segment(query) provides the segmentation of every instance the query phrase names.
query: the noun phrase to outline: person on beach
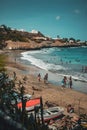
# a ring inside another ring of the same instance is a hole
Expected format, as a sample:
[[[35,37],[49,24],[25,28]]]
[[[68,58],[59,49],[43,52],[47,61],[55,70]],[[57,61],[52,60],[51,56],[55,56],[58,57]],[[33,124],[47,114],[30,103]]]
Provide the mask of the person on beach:
[[[64,86],[64,77],[61,82],[62,89]]]
[[[67,79],[67,77],[65,75],[62,81],[62,87],[66,87]]]
[[[72,77],[70,75],[69,82],[69,88],[73,89],[72,88]]]
[[[63,61],[61,57],[60,61],[63,66]]]
[[[40,83],[41,77],[40,72],[38,75],[38,80]]]
[[[16,64],[16,58],[14,59],[15,61]]]
[[[87,73],[87,66],[85,66],[85,73]]]
[[[82,66],[82,72],[84,72],[84,66]]]
[[[13,72],[13,77],[15,81],[17,77],[16,76],[16,72]]]
[[[44,77],[44,83],[46,83],[46,74]]]
[[[71,105],[70,103],[67,107],[67,112],[69,113],[73,113],[74,111],[74,109]]]
[[[65,75],[64,77],[64,87],[66,87],[67,81],[67,77]]]
[[[46,73],[44,77],[44,83],[47,83],[48,81],[48,73]]]

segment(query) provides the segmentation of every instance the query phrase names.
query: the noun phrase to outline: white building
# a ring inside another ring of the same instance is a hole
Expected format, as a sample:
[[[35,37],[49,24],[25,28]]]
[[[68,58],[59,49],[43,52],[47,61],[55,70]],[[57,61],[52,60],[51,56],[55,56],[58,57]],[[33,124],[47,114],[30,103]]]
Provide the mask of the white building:
[[[38,31],[36,30],[32,30],[31,33],[35,33],[38,34]]]

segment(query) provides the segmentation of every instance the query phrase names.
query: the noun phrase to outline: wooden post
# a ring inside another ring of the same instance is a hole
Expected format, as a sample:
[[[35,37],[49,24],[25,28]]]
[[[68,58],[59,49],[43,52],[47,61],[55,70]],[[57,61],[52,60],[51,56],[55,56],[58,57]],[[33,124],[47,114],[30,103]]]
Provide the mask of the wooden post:
[[[21,89],[21,94],[22,106],[22,122],[24,125],[24,119],[25,113],[26,103],[26,99],[25,101],[23,97],[24,93],[24,89],[25,91],[24,86],[22,86]]]
[[[42,97],[40,97],[40,102],[41,112],[41,116],[42,124],[44,124],[43,111],[43,106]]]
[[[80,116],[80,101],[82,100],[78,99],[79,103],[78,104],[78,112]]]

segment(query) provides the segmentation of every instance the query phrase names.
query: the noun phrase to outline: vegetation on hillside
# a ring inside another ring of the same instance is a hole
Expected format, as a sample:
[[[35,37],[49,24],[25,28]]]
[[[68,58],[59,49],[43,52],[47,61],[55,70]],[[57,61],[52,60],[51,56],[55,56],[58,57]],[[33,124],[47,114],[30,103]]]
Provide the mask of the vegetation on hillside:
[[[12,28],[5,26],[7,25],[1,25],[0,28],[0,49],[2,49],[6,47],[7,46],[7,42],[5,41],[9,40],[17,42],[15,41],[24,42],[30,43],[30,41],[34,41],[35,42],[31,42],[33,46],[33,43],[38,43],[36,44],[42,43],[42,46],[39,47],[44,47],[49,46],[47,47],[52,47],[51,44],[56,42],[57,40],[58,44],[57,42],[56,46],[63,46],[67,47],[70,46],[68,47],[73,46],[87,46],[87,41],[85,41],[81,42],[80,39],[77,39],[77,40],[72,37],[70,38],[60,38],[59,34],[58,36],[57,34],[57,39],[55,40],[51,38],[47,37],[45,37],[42,33],[38,31],[37,33],[32,33],[24,31],[20,31],[15,29],[10,29]],[[61,45],[59,45],[59,42],[60,42]],[[45,45],[47,44],[49,43],[49,45]],[[23,50],[24,45],[23,48],[22,46],[21,46]],[[34,47],[38,48],[37,46]],[[44,45],[43,43],[44,41]],[[29,49],[31,49],[30,47]]]
[[[0,72],[3,71],[5,71],[6,60],[6,56],[1,54],[0,55]]]
[[[12,30],[11,29],[11,28],[4,25],[1,25],[0,32],[0,43],[1,43],[7,40],[18,41],[28,42],[27,38],[20,33],[20,31]]]
[[[12,28],[5,26],[7,25],[1,25],[0,28],[0,42],[3,41],[9,40],[16,41],[28,42],[28,39],[32,39],[33,36],[40,36],[44,37],[44,35],[39,32],[37,33],[36,34],[23,31],[19,31],[15,29],[10,29]]]

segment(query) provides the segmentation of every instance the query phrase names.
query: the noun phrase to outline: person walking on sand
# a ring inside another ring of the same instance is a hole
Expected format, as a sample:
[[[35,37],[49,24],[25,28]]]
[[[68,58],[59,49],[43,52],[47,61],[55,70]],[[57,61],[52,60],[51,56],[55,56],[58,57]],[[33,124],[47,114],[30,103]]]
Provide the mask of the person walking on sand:
[[[48,73],[46,73],[44,77],[44,83],[47,83],[48,81]]]
[[[16,76],[16,72],[13,72],[13,77],[15,81],[17,77]]]
[[[72,90],[72,77],[70,75],[69,82],[69,86]]]
[[[48,82],[48,73],[46,73],[46,82]]]
[[[40,83],[41,77],[40,72],[38,75],[38,80]]]
[[[46,74],[44,77],[44,83],[46,83]]]

